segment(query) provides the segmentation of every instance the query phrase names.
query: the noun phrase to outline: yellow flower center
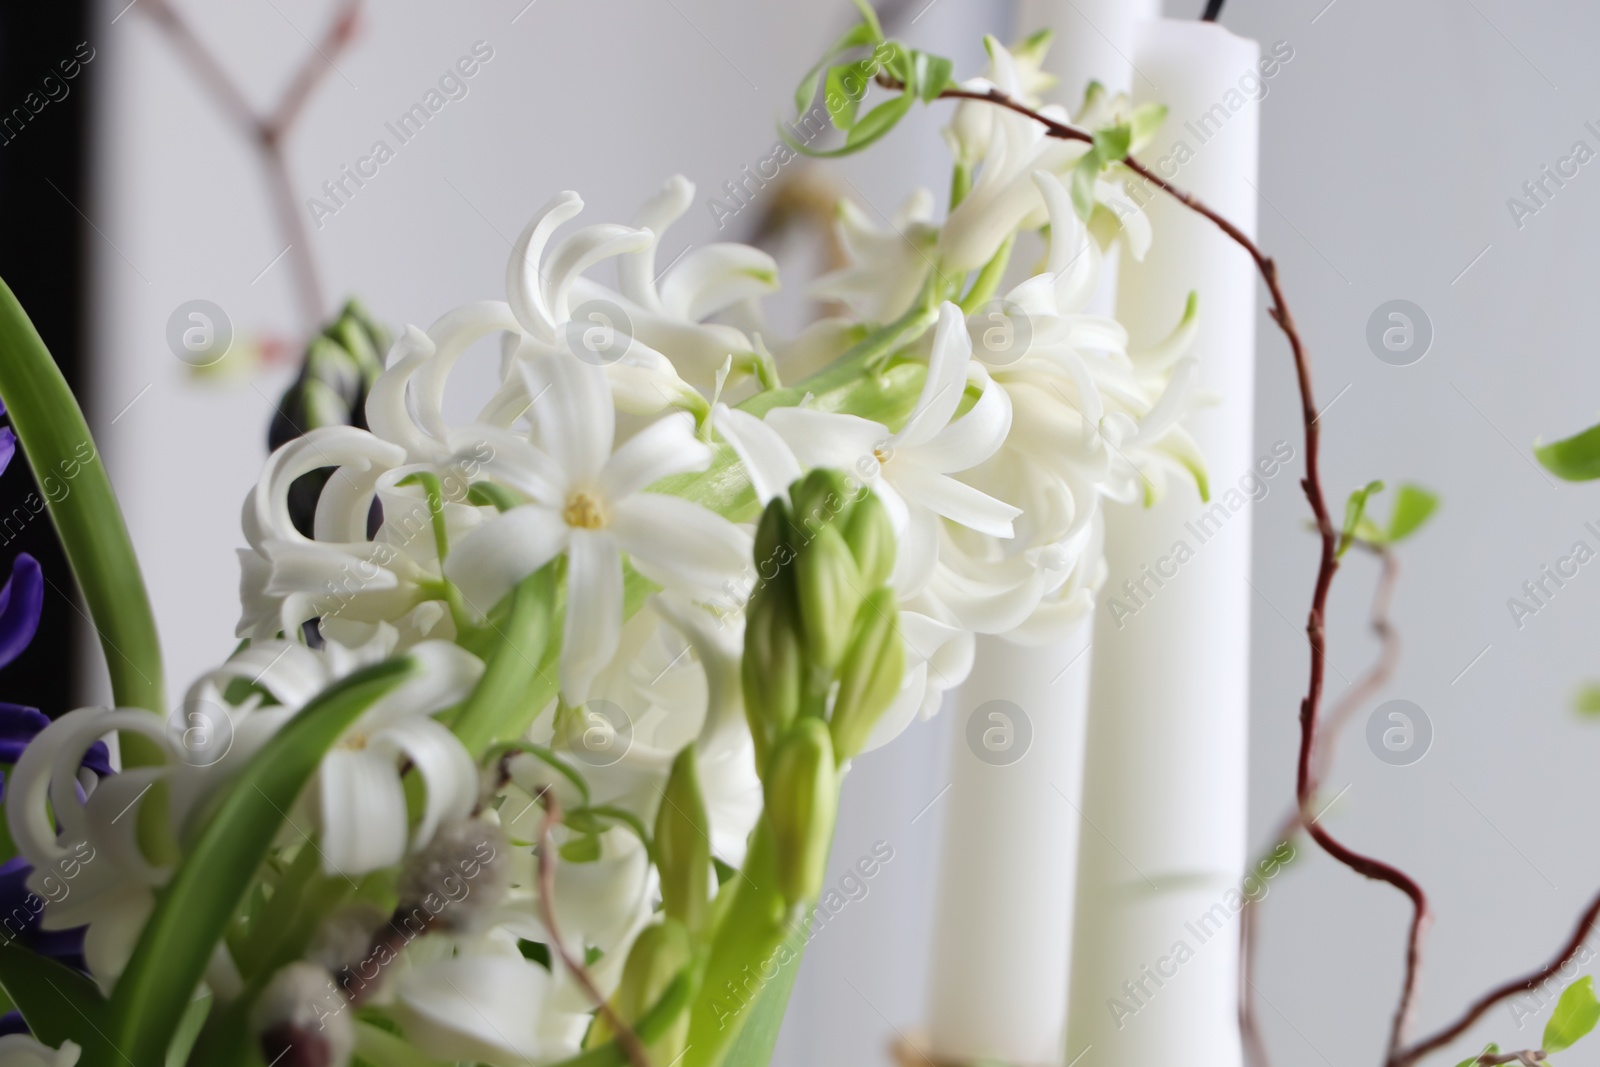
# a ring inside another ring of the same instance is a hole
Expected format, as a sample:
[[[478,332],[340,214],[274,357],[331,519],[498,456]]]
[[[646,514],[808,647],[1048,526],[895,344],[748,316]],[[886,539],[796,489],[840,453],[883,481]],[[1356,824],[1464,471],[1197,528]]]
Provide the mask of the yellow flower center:
[[[885,465],[891,457],[890,451],[882,447],[873,449],[873,456],[881,466]]]
[[[344,750],[353,751],[361,751],[366,749],[370,738],[367,733],[360,731],[353,731],[344,736],[338,743],[337,747]]]
[[[563,515],[564,520],[570,527],[592,530],[605,526],[605,517],[598,500],[586,493],[576,492],[569,497]]]

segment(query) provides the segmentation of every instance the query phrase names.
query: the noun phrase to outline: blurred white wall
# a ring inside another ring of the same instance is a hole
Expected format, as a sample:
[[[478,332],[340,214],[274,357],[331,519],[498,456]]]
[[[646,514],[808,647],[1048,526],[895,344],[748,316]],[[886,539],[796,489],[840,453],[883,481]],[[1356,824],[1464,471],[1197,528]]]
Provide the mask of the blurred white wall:
[[[1588,827],[1600,726],[1576,721],[1568,703],[1594,651],[1600,575],[1586,568],[1518,630],[1505,602],[1572,545],[1600,515],[1600,490],[1552,484],[1528,462],[1531,439],[1578,429],[1600,410],[1592,290],[1600,223],[1600,178],[1584,168],[1518,228],[1505,201],[1581,139],[1600,149],[1600,73],[1588,59],[1600,12],[1579,3],[1233,0],[1223,18],[1234,31],[1295,48],[1264,106],[1261,227],[1316,360],[1329,489],[1338,494],[1371,477],[1417,480],[1442,492],[1446,505],[1432,528],[1406,551],[1396,614],[1406,656],[1390,693],[1421,704],[1435,725],[1433,751],[1414,767],[1387,767],[1369,753],[1358,723],[1340,747],[1327,794],[1345,788],[1328,824],[1354,846],[1401,861],[1430,887],[1436,907],[1418,1023],[1429,1029],[1478,991],[1549,956],[1600,879]],[[443,5],[408,1],[376,5],[294,136],[290,157],[304,196],[351,162],[478,40],[495,52],[469,87],[313,237],[334,298],[358,292],[385,321],[425,323],[459,302],[500,295],[508,244],[533,210],[561,188],[581,190],[591,219],[624,219],[675,170],[711,190],[766,153],[795,81],[850,16],[847,4],[744,0],[473,0]],[[97,19],[102,167],[93,201],[81,206],[96,226],[98,338],[93,416],[144,562],[167,652],[172,694],[234,647],[239,505],[262,465],[265,425],[288,370],[224,384],[194,384],[164,340],[170,312],[195,297],[217,302],[243,334],[295,326],[287,273],[253,157],[141,13],[108,0]],[[813,943],[781,1046],[786,1066],[883,1063],[887,1041],[919,1024],[940,804],[943,729],[934,723],[860,763],[848,784],[833,877],[882,839],[895,858]],[[1263,917],[1262,1020],[1278,1063],[1376,1064],[1398,980],[1405,909],[1399,896],[1317,857],[1275,880]],[[1262,841],[1289,797],[1314,548],[1293,479],[1278,478],[1256,512],[1252,825]],[[320,31],[326,5],[303,0],[191,3],[184,8],[258,102],[268,101]],[[890,215],[911,182],[945,186],[934,116],[923,116],[842,174],[878,214]],[[1330,700],[1362,672],[1375,649],[1364,624],[1374,568],[1353,557],[1333,594]],[[964,73],[979,66],[978,32],[1010,30],[1005,0],[935,0],[909,29],[913,41],[954,53]],[[1421,304],[1436,330],[1431,352],[1410,368],[1381,364],[1364,340],[1368,315],[1394,297]],[[1263,316],[1257,440],[1300,439],[1288,353]],[[1497,1009],[1481,1038],[1531,1044],[1540,1025]],[[711,213],[695,211],[669,236],[664,255],[714,238]],[[1566,1063],[1600,1063],[1581,1047]]]

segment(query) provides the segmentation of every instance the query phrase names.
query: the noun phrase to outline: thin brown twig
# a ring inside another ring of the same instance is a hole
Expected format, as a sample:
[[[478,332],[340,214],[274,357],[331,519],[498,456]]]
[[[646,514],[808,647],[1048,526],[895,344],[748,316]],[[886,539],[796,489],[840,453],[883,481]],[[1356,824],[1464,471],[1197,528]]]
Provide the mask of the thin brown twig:
[[[1401,995],[1391,1027],[1386,1067],[1402,1067],[1398,1058],[1414,1001],[1421,956],[1421,941],[1429,919],[1428,897],[1419,883],[1397,867],[1349,848],[1315,822],[1306,811],[1315,796],[1317,780],[1313,758],[1325,683],[1327,598],[1338,566],[1338,530],[1331,517],[1320,471],[1320,426],[1308,353],[1283,293],[1276,264],[1243,230],[1193,195],[1167,181],[1130,156],[1120,162],[1124,168],[1212,223],[1250,256],[1271,297],[1269,313],[1287,339],[1293,355],[1302,410],[1307,470],[1301,484],[1314,516],[1320,540],[1320,558],[1306,630],[1312,649],[1307,690],[1300,707],[1301,735],[1297,765],[1296,802],[1311,838],[1327,853],[1362,876],[1392,884],[1412,901],[1413,915],[1408,935]],[[941,97],[984,101],[1017,112],[1041,124],[1049,137],[1093,144],[1091,133],[1050,118],[995,88],[984,91],[946,88]]]
[[[1316,779],[1326,778],[1340,736],[1352,717],[1392,679],[1400,654],[1400,640],[1389,618],[1399,572],[1398,559],[1388,547],[1358,540],[1354,543],[1381,559],[1381,571],[1370,609],[1370,626],[1380,643],[1379,658],[1329,713],[1314,753]],[[1240,944],[1239,1021],[1245,1050],[1252,1067],[1267,1067],[1269,1060],[1255,1013],[1253,975],[1255,968],[1257,917],[1263,899],[1246,906],[1241,917]],[[1302,828],[1303,816],[1298,804],[1285,813],[1270,841],[1276,844],[1288,841]]]
[[[571,954],[559,933],[554,912],[554,898],[555,850],[551,830],[561,821],[561,809],[553,790],[547,787],[541,791],[538,798],[545,810],[537,856],[540,914],[553,950],[584,991],[595,1004],[601,1016],[615,1035],[619,1045],[634,1067],[651,1067],[649,1055],[635,1031],[618,1016],[606,996],[601,992],[582,961]]]
[[[285,149],[286,141],[317,88],[324,82],[335,57],[354,40],[363,0],[342,0],[322,38],[297,68],[275,106],[265,113],[258,110],[170,0],[147,0],[141,9],[163,30],[198,79],[209,89],[226,115],[260,154],[264,179],[280,233],[284,239],[303,327],[308,334],[322,326],[327,306],[321,271],[311,247],[310,232],[297,204]]]

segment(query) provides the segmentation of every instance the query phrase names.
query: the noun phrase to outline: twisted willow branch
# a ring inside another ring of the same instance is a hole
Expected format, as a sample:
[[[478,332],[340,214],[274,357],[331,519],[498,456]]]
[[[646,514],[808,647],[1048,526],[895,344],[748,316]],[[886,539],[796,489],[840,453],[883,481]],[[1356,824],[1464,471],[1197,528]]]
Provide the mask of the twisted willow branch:
[[[289,247],[296,297],[307,334],[320,328],[326,315],[325,293],[319,266],[312,252],[310,233],[297,205],[284,143],[316,90],[333,67],[334,60],[354,39],[363,0],[341,0],[324,35],[296,70],[274,108],[264,113],[258,112],[213,52],[205,45],[170,0],[148,0],[142,11],[165,33],[198,79],[210,89],[219,107],[260,153],[265,179],[279,227]]]

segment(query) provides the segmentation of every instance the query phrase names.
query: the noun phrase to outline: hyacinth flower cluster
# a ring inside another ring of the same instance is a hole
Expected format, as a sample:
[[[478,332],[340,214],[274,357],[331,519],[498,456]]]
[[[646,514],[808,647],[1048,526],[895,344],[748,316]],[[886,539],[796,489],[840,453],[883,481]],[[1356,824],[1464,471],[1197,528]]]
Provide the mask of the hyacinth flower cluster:
[[[1025,117],[962,103],[947,133],[955,158],[949,211],[937,221],[931,193],[912,195],[896,230],[878,230],[849,205],[838,221],[854,262],[816,285],[849,311],[783,339],[766,326],[759,302],[779,285],[773,259],[743,244],[704,245],[659,272],[657,246],[693,201],[693,185],[673,177],[630,223],[572,226],[584,203],[564,192],[537,212],[512,249],[504,291],[388,339],[356,304],[315,341],[274,430],[275,449],[242,508],[240,648],[168,707],[138,567],[98,460],[53,515],[106,648],[117,705],[61,714],[23,747],[6,779],[5,821],[35,895],[53,866],[89,850],[64,905],[45,900],[38,929],[81,933],[80,957],[5,947],[0,980],[32,1032],[0,1064],[25,1063],[614,1064],[766,1063],[823,877],[842,777],[856,759],[932,713],[970,670],[976,634],[1048,643],[1084,620],[1103,576],[1101,506],[1152,498],[1171,476],[1205,479],[1182,419],[1194,404],[1193,305],[1173,309],[1173,336],[1156,350],[1130,353],[1124,327],[1088,310],[1109,248],[1139,257],[1153,237],[1106,154],[1044,138]],[[0,301],[0,388],[36,469],[88,438],[86,425],[8,290]],[[1039,38],[1013,53],[991,40],[992,70],[972,82],[1027,98],[1042,87]],[[447,417],[445,393],[468,351],[497,360],[494,381],[467,420]],[[1094,92],[1079,118],[1128,150],[1153,118]],[[906,83],[931,66],[893,44],[889,68]],[[114,736],[121,773],[101,773],[95,746]],[[870,16],[842,46],[886,44]]]

